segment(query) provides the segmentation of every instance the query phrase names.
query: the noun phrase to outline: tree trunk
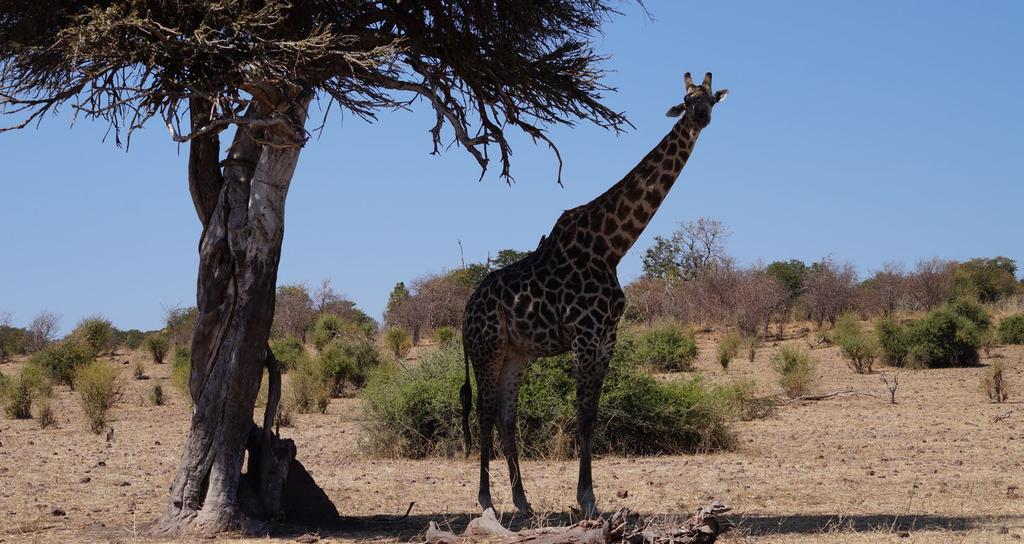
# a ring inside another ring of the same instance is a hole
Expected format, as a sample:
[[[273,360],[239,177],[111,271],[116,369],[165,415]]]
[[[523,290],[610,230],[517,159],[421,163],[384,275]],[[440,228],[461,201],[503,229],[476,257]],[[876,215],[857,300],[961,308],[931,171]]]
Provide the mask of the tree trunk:
[[[190,431],[170,495],[168,510],[156,528],[162,532],[195,531],[209,533],[233,530],[264,532],[264,521],[281,512],[281,495],[296,451],[293,443],[270,433],[280,395],[280,373],[267,345],[274,309],[278,265],[283,237],[285,200],[301,149],[301,142],[286,136],[284,129],[238,126],[226,160],[219,164],[219,143],[217,134],[202,136],[190,144],[189,181],[195,207],[203,226],[197,287],[198,320],[193,332],[189,389],[194,405]],[[285,112],[283,117],[301,130],[311,96],[308,92],[276,93],[277,103],[253,104],[247,114],[250,118],[267,119],[260,111]],[[270,396],[262,428],[253,423],[253,411],[264,367],[270,372]],[[196,99],[191,106],[194,128],[202,125],[209,107]],[[242,475],[244,454],[249,449],[247,473]]]

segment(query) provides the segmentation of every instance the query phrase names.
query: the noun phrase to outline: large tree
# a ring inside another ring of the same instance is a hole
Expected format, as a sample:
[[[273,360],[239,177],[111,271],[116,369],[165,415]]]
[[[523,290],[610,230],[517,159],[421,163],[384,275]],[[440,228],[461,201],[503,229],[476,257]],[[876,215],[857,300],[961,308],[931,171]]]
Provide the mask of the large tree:
[[[202,227],[197,288],[198,320],[192,336],[192,370],[189,385],[195,405],[189,434],[160,527],[167,531],[255,529],[282,510],[282,490],[296,477],[295,446],[270,431],[280,392],[280,376],[267,344],[275,302],[275,286],[284,228],[284,204],[300,152],[309,137],[305,128],[310,102],[316,99],[372,121],[379,112],[408,107],[419,99],[434,109],[437,122],[430,128],[434,153],[446,147],[449,139],[469,152],[485,171],[493,154],[499,157],[502,177],[510,181],[510,145],[505,130],[513,127],[555,148],[545,129],[582,120],[619,130],[626,118],[602,104],[601,60],[589,43],[614,10],[608,2],[600,0],[422,0],[52,0],[9,0],[0,5],[0,105],[11,129],[33,125],[63,105],[77,116],[109,122],[117,145],[126,144],[134,131],[155,120],[167,127],[174,142],[189,144],[187,183]],[[252,422],[254,405],[263,371],[270,373],[270,397],[261,427]],[[221,138],[231,126],[236,128],[224,154]],[[243,477],[243,458],[248,448],[248,466]]]

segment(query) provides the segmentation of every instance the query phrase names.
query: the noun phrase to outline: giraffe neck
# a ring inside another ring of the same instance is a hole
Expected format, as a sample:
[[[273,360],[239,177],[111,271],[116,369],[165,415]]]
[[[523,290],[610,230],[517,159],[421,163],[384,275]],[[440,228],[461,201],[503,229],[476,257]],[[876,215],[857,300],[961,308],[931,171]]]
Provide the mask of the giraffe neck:
[[[685,114],[664,138],[620,181],[594,200],[580,208],[576,227],[588,235],[587,240],[593,253],[615,266],[637,240],[663,202],[685,165],[694,147],[701,129],[690,123]],[[586,248],[586,240],[577,240]]]

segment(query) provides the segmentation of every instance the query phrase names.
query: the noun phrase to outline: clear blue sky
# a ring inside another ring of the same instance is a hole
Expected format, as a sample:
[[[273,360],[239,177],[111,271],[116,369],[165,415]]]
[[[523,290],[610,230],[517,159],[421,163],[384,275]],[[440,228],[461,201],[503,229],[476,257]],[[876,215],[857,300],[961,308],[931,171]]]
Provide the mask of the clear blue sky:
[[[716,87],[730,87],[730,98],[719,106],[673,192],[619,270],[624,284],[639,275],[641,255],[654,235],[670,233],[677,222],[707,215],[723,220],[734,233],[728,249],[743,263],[793,258],[812,261],[827,255],[854,262],[863,276],[890,260],[1006,255],[1024,264],[1024,99],[1024,2],[705,2],[649,0],[652,22],[629,4],[596,45],[610,56],[608,83],[619,88],[607,102],[628,113],[637,129],[619,136],[586,125],[552,131],[565,159],[564,190],[555,183],[556,162],[546,150],[518,137],[512,170],[518,182],[509,188],[493,174],[480,183],[475,163],[461,149],[430,157],[430,111],[389,113],[373,126],[350,116],[333,116],[322,137],[304,150],[289,198],[280,282],[316,282],[325,277],[374,316],[380,316],[394,282],[459,265],[459,238],[470,261],[502,248],[532,249],[562,210],[587,201],[625,174],[672,125],[663,111],[682,100],[682,72],[714,71]],[[62,314],[65,331],[84,315],[101,312],[121,327],[159,327],[164,307],[194,304],[199,226],[187,191],[185,149],[176,147],[158,124],[137,135],[129,154],[102,140],[106,127],[83,121],[70,131],[67,112],[35,129],[0,135],[0,233],[0,312],[11,312],[22,325],[43,308]]]

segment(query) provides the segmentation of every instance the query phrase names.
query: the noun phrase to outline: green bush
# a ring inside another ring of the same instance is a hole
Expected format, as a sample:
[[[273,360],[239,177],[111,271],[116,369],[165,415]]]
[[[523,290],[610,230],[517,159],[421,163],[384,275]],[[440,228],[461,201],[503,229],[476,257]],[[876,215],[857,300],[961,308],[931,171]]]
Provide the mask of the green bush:
[[[984,332],[989,329],[992,323],[991,317],[983,306],[974,300],[961,298],[948,303],[946,307],[953,313],[968,320],[977,328],[979,332]]]
[[[139,380],[144,380],[149,378],[145,373],[145,367],[141,361],[136,361],[133,366],[132,375],[134,379]]]
[[[908,349],[907,364],[914,367],[925,368],[949,366],[967,366],[977,364],[979,360],[978,350],[982,345],[984,329],[980,328],[977,321],[957,312],[956,306],[948,305],[928,312],[922,319],[911,322],[907,328]]]
[[[189,385],[189,381],[191,365],[191,354],[189,349],[184,347],[179,346],[175,350],[172,360],[171,380],[172,386],[179,390],[183,396],[191,402],[192,400]]]
[[[998,328],[998,337],[1000,342],[1006,344],[1024,344],[1024,314],[1016,314],[1002,319],[999,323]]]
[[[407,356],[412,347],[412,340],[410,334],[404,329],[400,327],[391,327],[386,331],[384,339],[389,352],[397,358],[401,359]]]
[[[170,339],[165,333],[151,333],[144,339],[143,344],[146,351],[150,353],[155,363],[159,364],[163,363],[170,348]]]
[[[878,355],[879,349],[875,339],[864,331],[858,319],[853,314],[844,314],[837,322],[830,332],[831,342],[839,346],[841,355],[845,358],[849,367],[857,373],[870,373],[875,359]]]
[[[774,415],[778,403],[773,397],[758,397],[757,392],[757,383],[749,378],[728,384],[715,386],[714,395],[722,401],[728,409],[730,416],[743,421],[748,421],[768,418]]]
[[[456,341],[458,337],[458,333],[454,327],[444,326],[434,330],[435,337],[439,345],[444,346],[450,345]]]
[[[877,357],[879,349],[875,339],[863,333],[844,336],[840,344],[840,352],[847,361],[848,366],[857,373],[862,374],[871,372],[875,358]]]
[[[363,387],[370,370],[378,365],[379,357],[372,344],[366,340],[342,344],[335,343],[328,346],[321,354],[318,360],[321,371],[331,387],[331,396],[340,396],[345,386],[350,385],[357,387]]]
[[[368,339],[369,329],[357,323],[332,314],[324,314],[319,317],[314,324],[312,334],[312,341],[317,351],[322,351],[331,343],[337,341],[346,341],[363,340]]]
[[[25,329],[6,325],[0,325],[0,362],[5,362],[12,356],[26,354],[30,343],[29,333]]]
[[[137,329],[132,329],[124,331],[118,331],[118,342],[127,348],[133,350],[139,349],[142,345],[146,335],[141,331]]]
[[[698,350],[694,334],[679,324],[667,322],[660,324],[639,332],[632,350],[636,363],[647,366],[659,371],[687,371],[691,370],[691,364],[698,354]]]
[[[110,321],[100,316],[90,316],[81,320],[70,335],[77,340],[92,352],[93,356],[109,353],[114,350],[117,337],[116,330]]]
[[[3,403],[5,415],[9,418],[16,419],[30,419],[32,416],[31,409],[34,396],[30,384],[20,377],[18,378],[5,378],[0,381],[0,400]]]
[[[726,448],[732,445],[732,436],[727,426],[728,406],[720,391],[707,387],[699,376],[683,381],[663,383],[644,373],[635,363],[631,355],[619,352],[613,359],[605,383],[595,432],[594,451],[599,454],[612,453],[635,455],[705,451]],[[382,365],[373,372],[363,392],[367,416],[367,447],[373,454],[418,458],[434,455],[451,456],[461,453],[461,409],[458,392],[464,380],[464,361],[460,345],[425,350],[419,366],[405,371],[394,365]],[[571,456],[575,451],[576,430],[575,409],[575,385],[572,355],[536,360],[527,370],[520,392],[517,429],[522,455],[526,458]],[[634,346],[628,333],[622,348],[627,351]]]
[[[49,401],[44,401],[40,406],[36,417],[41,429],[46,429],[52,427],[56,427],[56,417],[51,404]]]
[[[905,327],[892,318],[884,318],[877,323],[875,331],[881,357],[885,364],[893,366],[904,366],[910,349],[908,335]]]
[[[295,368],[300,358],[305,357],[305,349],[303,343],[299,338],[292,336],[285,337],[271,340],[270,345],[271,350],[275,358],[283,367],[283,371],[287,371]]]
[[[311,413],[316,412],[325,413],[329,405],[331,386],[319,365],[309,358],[304,357],[299,359],[296,367],[290,374],[290,385],[289,392],[291,396],[291,402],[297,412],[302,413]]]
[[[863,333],[859,320],[855,314],[848,312],[840,316],[830,330],[825,333],[824,338],[829,344],[842,346],[843,340],[850,336],[861,336]]]
[[[716,348],[716,360],[724,370],[727,369],[731,361],[736,358],[743,343],[742,337],[738,333],[730,332],[720,340]]]
[[[815,379],[815,373],[816,363],[811,355],[804,349],[791,345],[783,345],[771,358],[771,366],[778,376],[778,382],[785,394],[791,398],[796,398],[808,393]]]
[[[75,376],[75,383],[91,431],[98,434],[106,428],[108,410],[121,398],[123,384],[120,378],[118,369],[111,365],[102,361],[94,361],[77,369]]]
[[[30,365],[38,365],[46,375],[55,383],[74,387],[74,374],[76,369],[92,361],[96,353],[90,348],[73,338],[47,345],[43,350],[33,355],[30,361]]]

